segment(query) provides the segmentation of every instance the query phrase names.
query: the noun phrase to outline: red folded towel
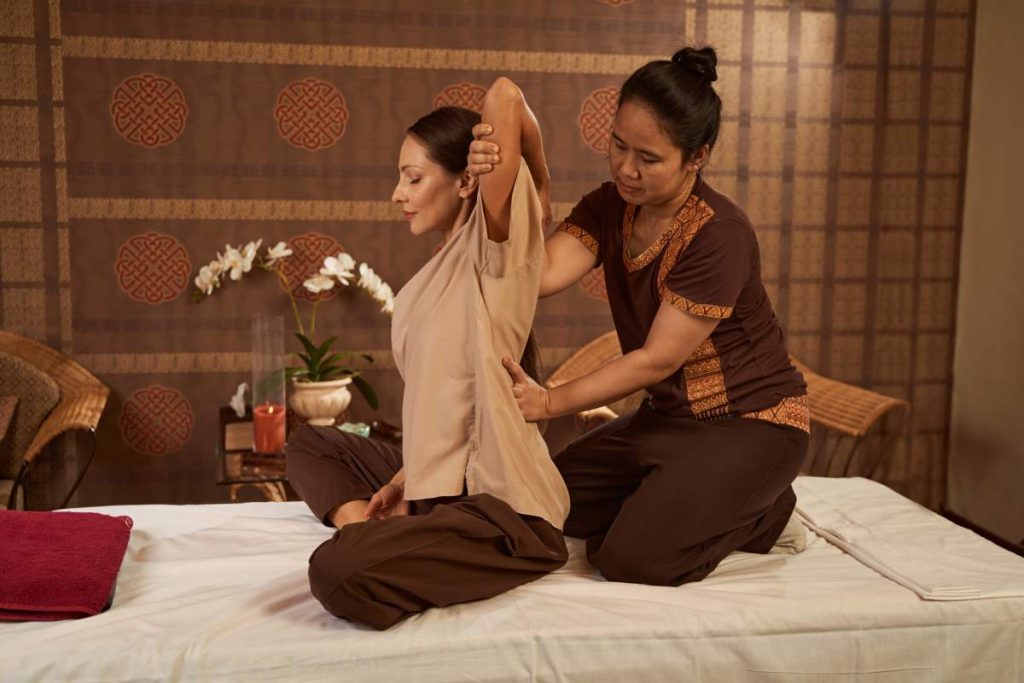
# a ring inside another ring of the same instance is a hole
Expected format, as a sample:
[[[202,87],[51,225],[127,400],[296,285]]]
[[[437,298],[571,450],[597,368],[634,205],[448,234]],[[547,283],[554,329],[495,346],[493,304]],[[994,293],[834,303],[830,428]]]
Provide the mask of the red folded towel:
[[[132,518],[80,512],[37,512],[0,510],[0,621],[44,621],[76,618],[94,615],[106,609],[112,600],[115,581],[126,550],[132,525]]]

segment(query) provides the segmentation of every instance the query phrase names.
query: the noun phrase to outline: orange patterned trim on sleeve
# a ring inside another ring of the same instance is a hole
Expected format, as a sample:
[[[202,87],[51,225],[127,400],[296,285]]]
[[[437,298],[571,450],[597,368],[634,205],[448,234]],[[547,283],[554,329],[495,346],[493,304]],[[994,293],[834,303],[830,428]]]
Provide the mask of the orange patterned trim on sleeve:
[[[567,221],[563,221],[556,230],[566,232],[581,241],[593,255],[598,256],[598,242],[594,237],[578,225],[571,223]]]
[[[773,406],[763,410],[739,415],[743,418],[756,419],[796,428],[808,433],[810,432],[810,414],[808,397],[806,395],[797,397],[788,397]]]
[[[672,305],[678,309],[696,316],[718,319],[724,319],[729,318],[732,314],[734,307],[697,303],[676,294],[663,287],[662,300]]]
[[[683,371],[687,398],[695,420],[707,420],[726,415],[729,409],[727,391],[720,357],[709,336],[693,353],[683,366]]]

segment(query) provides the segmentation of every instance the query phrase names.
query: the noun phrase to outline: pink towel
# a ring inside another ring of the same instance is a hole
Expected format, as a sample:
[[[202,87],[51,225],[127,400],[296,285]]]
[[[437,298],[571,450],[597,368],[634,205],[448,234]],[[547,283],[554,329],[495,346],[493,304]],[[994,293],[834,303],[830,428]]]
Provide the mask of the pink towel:
[[[40,512],[0,510],[0,621],[50,621],[95,615],[107,608],[112,600],[115,581],[126,550],[132,525],[132,518],[80,512]]]

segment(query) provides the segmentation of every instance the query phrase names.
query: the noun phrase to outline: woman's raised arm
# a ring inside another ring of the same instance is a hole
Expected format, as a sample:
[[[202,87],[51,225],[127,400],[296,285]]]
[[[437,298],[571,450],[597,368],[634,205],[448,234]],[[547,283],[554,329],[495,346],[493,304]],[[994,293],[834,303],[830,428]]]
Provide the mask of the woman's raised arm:
[[[539,192],[546,197],[549,181],[539,126],[520,89],[508,78],[500,77],[491,85],[485,96],[481,113],[482,121],[474,131],[479,139],[472,144],[477,145],[482,140],[495,146],[486,149],[495,149],[494,155],[505,159],[508,163],[491,162],[487,154],[490,167],[483,173],[472,165],[474,156],[471,152],[470,172],[478,176],[489,237],[492,241],[502,242],[508,238],[512,190],[518,173],[520,155],[525,159]],[[550,211],[548,202],[544,202],[546,215]]]

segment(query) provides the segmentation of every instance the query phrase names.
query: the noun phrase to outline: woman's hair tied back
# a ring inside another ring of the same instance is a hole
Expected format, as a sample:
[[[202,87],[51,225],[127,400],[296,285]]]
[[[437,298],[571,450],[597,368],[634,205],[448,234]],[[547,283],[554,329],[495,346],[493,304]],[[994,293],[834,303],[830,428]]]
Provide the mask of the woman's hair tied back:
[[[711,46],[698,49],[690,47],[684,47],[673,54],[671,61],[692,72],[703,77],[709,83],[717,81],[717,56],[715,51]]]

